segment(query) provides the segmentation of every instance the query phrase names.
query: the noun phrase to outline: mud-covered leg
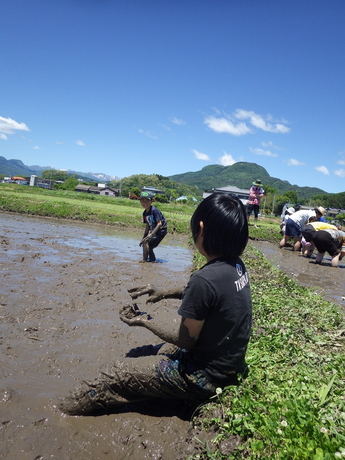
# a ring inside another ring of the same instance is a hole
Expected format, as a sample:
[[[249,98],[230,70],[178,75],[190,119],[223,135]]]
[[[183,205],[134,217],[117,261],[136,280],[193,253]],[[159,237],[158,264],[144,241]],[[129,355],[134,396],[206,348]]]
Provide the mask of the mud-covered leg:
[[[59,404],[60,409],[65,413],[72,415],[90,415],[100,410],[111,410],[125,404],[137,402],[155,398],[164,399],[183,399],[187,400],[206,399],[215,393],[215,387],[207,382],[201,374],[197,375],[186,376],[185,372],[180,373],[180,366],[179,361],[160,354],[156,356],[148,356],[137,358],[126,358],[104,368],[97,380],[92,383],[87,382]]]
[[[150,262],[155,262],[156,260],[156,258],[154,253],[153,248],[149,248],[149,258]]]
[[[146,262],[147,262],[147,261],[149,254],[149,247],[148,243],[143,243],[142,247],[143,249],[143,260],[141,261]]]

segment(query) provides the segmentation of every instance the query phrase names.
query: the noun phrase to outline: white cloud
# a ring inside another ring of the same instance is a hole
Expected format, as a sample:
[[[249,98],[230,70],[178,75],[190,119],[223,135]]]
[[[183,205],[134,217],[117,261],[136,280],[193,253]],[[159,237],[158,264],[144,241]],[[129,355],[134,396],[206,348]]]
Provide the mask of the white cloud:
[[[205,118],[204,123],[212,130],[218,133],[225,133],[230,134],[236,136],[241,136],[250,133],[251,131],[245,123],[241,123],[235,124],[231,121],[223,117],[217,118],[213,116],[208,116],[210,117]]]
[[[206,161],[210,161],[211,159],[208,155],[200,152],[194,149],[192,150],[195,156],[198,160]]]
[[[345,165],[345,160],[341,160],[337,161],[337,164],[341,165]]]
[[[266,150],[259,148],[250,148],[250,151],[255,154],[257,155],[273,157],[277,157],[278,155],[268,150]]]
[[[340,170],[336,170],[334,171],[335,175],[337,175],[339,177],[343,177],[341,178],[345,177],[345,169],[338,169]]]
[[[273,142],[271,141],[267,141],[269,142],[261,142],[261,145],[264,147],[276,148],[273,146]]]
[[[138,131],[139,133],[144,135],[152,139],[157,140],[158,138],[158,137],[154,135],[150,132],[149,131],[145,131],[142,129],[138,129]]]
[[[286,133],[290,131],[290,128],[286,126],[281,122],[272,122],[272,118],[269,114],[265,119],[260,115],[252,111],[246,111],[242,109],[237,109],[234,114],[235,118],[242,120],[248,120],[256,128],[260,129],[264,131],[275,133]]]
[[[314,169],[319,172],[323,173],[324,175],[328,175],[330,174],[328,168],[324,166],[317,166],[319,167],[315,167]]]
[[[85,146],[84,142],[80,141],[82,140],[79,140],[75,141],[76,144],[80,146]]]
[[[41,148],[39,146],[35,146],[34,149],[40,150]]]
[[[231,154],[227,154],[225,151],[224,153],[219,159],[219,163],[224,166],[230,166],[237,162],[235,161]]]
[[[267,141],[269,142],[261,142],[261,145],[266,148],[269,148],[277,150],[282,150],[282,148],[272,143],[274,142],[270,141]]]
[[[173,123],[180,126],[182,125],[186,125],[186,122],[184,120],[176,118],[177,117],[172,117],[171,116],[170,121]]]
[[[292,158],[286,161],[286,162],[288,166],[298,166],[305,165],[305,163],[301,162],[298,160]]]
[[[25,131],[29,131],[29,129],[26,125],[25,123],[19,123],[14,120],[10,118],[6,118],[0,117],[0,127],[1,139],[6,140],[8,139],[6,135],[8,134],[9,135],[14,134],[16,130]]]
[[[252,130],[245,121],[247,121],[253,127],[267,132],[278,133],[286,133],[290,131],[290,129],[287,125],[287,121],[275,121],[269,114],[265,117],[255,113],[254,111],[248,111],[241,109],[237,109],[232,115],[216,116],[209,116],[204,119],[204,123],[212,130],[219,133],[225,133],[237,136],[245,135],[253,132]],[[273,147],[273,143],[270,143],[266,146]],[[236,120],[245,120],[238,123]],[[219,114],[219,110],[215,113]]]
[[[57,141],[54,142],[58,145],[62,145],[64,143],[62,142],[57,140]]]
[[[1,133],[0,134],[0,139],[5,140],[9,139],[8,138],[5,134]]]

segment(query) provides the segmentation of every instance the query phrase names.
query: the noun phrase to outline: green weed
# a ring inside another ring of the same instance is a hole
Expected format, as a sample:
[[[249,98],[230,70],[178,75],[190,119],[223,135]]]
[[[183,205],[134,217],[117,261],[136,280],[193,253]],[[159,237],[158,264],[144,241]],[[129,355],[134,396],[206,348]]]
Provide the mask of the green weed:
[[[226,456],[218,448],[210,457],[206,452],[203,458],[232,459],[302,459],[325,460],[345,457],[345,371],[344,351],[345,327],[343,314],[337,306],[324,300],[310,290],[300,286],[277,269],[272,268],[259,252],[249,246],[244,256],[251,280],[254,316],[252,337],[248,348],[247,359],[251,374],[237,387],[229,387],[217,395],[220,401],[223,417],[218,421],[208,415],[216,401],[203,408],[203,424],[216,428],[215,444],[220,447],[224,439],[236,435],[242,438],[241,446]]]

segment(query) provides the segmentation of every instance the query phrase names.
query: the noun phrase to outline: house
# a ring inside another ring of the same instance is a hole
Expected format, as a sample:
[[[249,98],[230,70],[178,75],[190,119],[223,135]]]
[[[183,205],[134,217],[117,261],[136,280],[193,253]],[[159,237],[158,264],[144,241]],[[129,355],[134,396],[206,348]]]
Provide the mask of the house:
[[[176,202],[183,201],[188,201],[188,197],[187,196],[183,196],[183,195],[181,196],[175,200]],[[198,201],[195,197],[191,197],[192,201],[196,202]]]
[[[165,191],[161,190],[158,189],[154,187],[144,186],[145,187],[141,187],[141,191],[149,192],[153,194],[153,195],[158,194],[165,194]]]
[[[227,187],[223,187],[213,188],[211,192],[204,192],[203,194],[203,198],[205,198],[210,195],[214,192],[220,192],[236,196],[241,200],[244,205],[247,205],[248,200],[250,191],[246,189],[241,189],[235,186],[225,186]]]
[[[120,189],[116,189],[105,186],[100,187],[96,186],[92,186],[88,185],[79,184],[75,187],[75,191],[84,193],[88,193],[105,196],[111,196],[115,197],[116,196],[120,196]]]

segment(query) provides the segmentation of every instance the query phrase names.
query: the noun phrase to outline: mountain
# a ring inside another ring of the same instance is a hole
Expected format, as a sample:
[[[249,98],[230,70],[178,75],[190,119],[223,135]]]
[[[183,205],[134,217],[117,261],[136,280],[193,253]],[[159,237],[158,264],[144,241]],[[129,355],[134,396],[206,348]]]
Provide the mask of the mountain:
[[[302,187],[295,185],[291,185],[288,181],[284,181],[270,176],[265,168],[255,163],[238,162],[230,166],[214,165],[206,166],[199,171],[195,172],[190,172],[169,176],[169,179],[179,183],[198,187],[200,191],[206,191],[218,187],[224,187],[228,185],[233,185],[243,189],[249,189],[254,180],[260,179],[264,186],[270,186],[275,188],[281,195],[288,191],[296,191],[299,199],[303,200],[311,198],[316,195],[330,195],[321,189],[314,187]],[[9,176],[21,176],[40,175],[43,170],[56,169],[49,166],[42,167],[37,165],[27,166],[20,160],[14,159],[8,160],[0,156],[0,173]],[[116,176],[112,176],[102,173],[83,172],[70,170],[63,170],[71,175],[75,175],[79,178],[87,180],[93,180],[99,182],[107,182],[120,179]]]
[[[24,164],[21,160],[14,159],[8,160],[0,155],[0,174],[7,176],[23,176],[40,175],[42,171],[46,170],[55,169],[50,166],[44,166],[44,167],[37,165],[28,166]],[[112,180],[118,180],[119,178],[115,176],[111,176],[104,173],[95,173],[89,172],[87,173],[78,171],[68,170],[63,170],[72,175],[77,175],[77,177],[83,178],[100,182],[108,182]]]
[[[199,171],[195,172],[190,172],[169,176],[169,179],[178,182],[196,186],[203,191],[207,191],[217,187],[224,187],[229,185],[233,185],[243,189],[249,189],[254,180],[260,179],[263,185],[274,187],[281,195],[288,191],[296,191],[298,195],[299,199],[309,199],[316,195],[325,194],[329,193],[315,187],[302,187],[290,184],[288,181],[284,181],[270,176],[265,168],[255,163],[238,162],[230,166],[214,165],[206,166]]]

